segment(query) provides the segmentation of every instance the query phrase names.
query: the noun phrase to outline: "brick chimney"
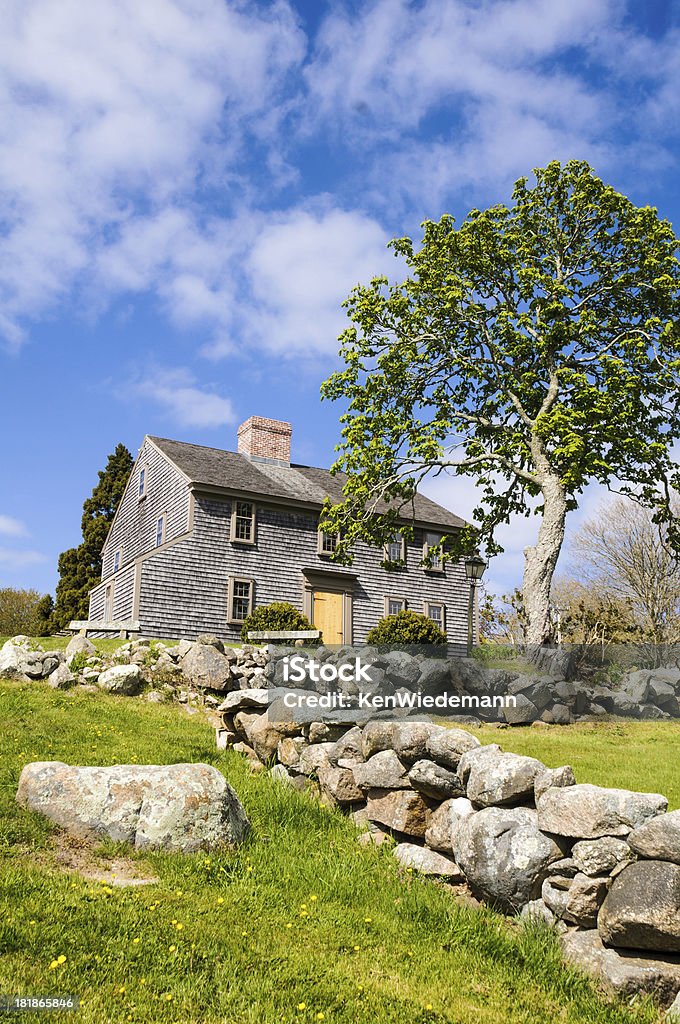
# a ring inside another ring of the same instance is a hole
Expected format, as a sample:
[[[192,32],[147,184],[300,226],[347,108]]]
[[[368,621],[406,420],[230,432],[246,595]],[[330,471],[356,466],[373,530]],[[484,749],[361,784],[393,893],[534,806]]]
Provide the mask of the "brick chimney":
[[[238,427],[238,452],[253,461],[261,461],[283,466],[290,466],[290,444],[292,428],[290,423],[270,419],[257,416],[252,416]]]

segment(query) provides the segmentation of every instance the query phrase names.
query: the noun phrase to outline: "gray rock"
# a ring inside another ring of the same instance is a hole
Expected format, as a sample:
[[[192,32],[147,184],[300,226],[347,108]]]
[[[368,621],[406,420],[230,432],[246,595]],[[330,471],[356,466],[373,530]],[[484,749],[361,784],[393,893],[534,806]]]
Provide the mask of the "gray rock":
[[[454,858],[466,875],[471,888],[500,909],[509,912],[517,912],[527,903],[539,897],[549,864],[562,857],[563,853],[555,841],[538,830],[537,813],[531,808],[488,807],[462,820],[454,838],[453,847]]]
[[[626,836],[635,828],[666,810],[669,801],[659,794],[637,793],[626,790],[603,788],[587,784],[578,784],[561,788],[552,787],[540,796],[537,802],[539,826],[543,831],[563,836],[579,838],[597,838],[605,836]]]
[[[535,704],[523,693],[519,693],[514,696],[514,707],[507,704],[502,709],[504,719],[508,724],[517,725],[528,724],[536,720],[539,716],[539,710]]]
[[[223,642],[215,635],[207,633],[198,636],[196,642],[199,645],[211,646],[217,649],[220,653],[224,653],[225,648]]]
[[[335,744],[331,743],[321,743],[306,746],[301,752],[299,761],[298,770],[301,774],[309,776],[317,775],[320,769],[331,765],[335,752]]]
[[[211,644],[196,643],[191,645],[189,649],[182,658],[181,664],[183,675],[193,685],[202,689],[210,689],[222,692],[235,689],[234,678],[230,671],[231,661],[216,647]]]
[[[275,764],[269,770],[269,776],[283,785],[292,786],[293,782],[292,776],[286,767],[281,764]]]
[[[568,707],[563,704],[553,704],[551,710],[551,714],[553,723],[559,725],[568,725],[572,720],[572,716]]]
[[[534,786],[534,796],[536,800],[551,787],[556,787],[558,788],[575,785],[576,782],[572,766],[565,765],[554,769],[546,768],[536,775]]]
[[[133,696],[139,693],[144,685],[140,667],[136,665],[124,665],[114,666],[101,673],[98,679],[98,688],[110,693],[127,696]]]
[[[428,658],[421,663],[418,681],[418,689],[421,694],[431,696],[436,696],[445,692],[450,688],[451,678],[449,663],[447,659]]]
[[[362,754],[364,759],[367,760],[374,754],[380,751],[392,748],[393,733],[397,723],[392,721],[372,720],[367,723],[362,732]]]
[[[401,651],[390,651],[382,655],[381,659],[383,663],[386,677],[395,687],[405,687],[411,690],[414,689],[420,675],[420,664],[411,655]]]
[[[353,768],[355,782],[362,789],[400,789],[408,787],[407,768],[392,750],[383,750],[375,754],[364,763],[357,763]]]
[[[596,926],[598,913],[607,893],[608,883],[607,878],[594,878],[580,872],[573,878],[567,893],[567,900],[564,918],[582,928],[592,928]]]
[[[357,787],[352,771],[328,763],[320,766],[317,773],[319,782],[322,792],[334,802],[342,806],[350,805],[362,802],[365,794]]]
[[[452,859],[416,844],[408,843],[402,843],[395,847],[393,854],[402,867],[413,870],[424,875],[444,878],[451,882],[464,882],[464,877],[460,869]]]
[[[569,893],[569,889],[572,879],[551,875],[543,880],[541,891],[542,900],[547,907],[556,919],[561,920],[566,916]]]
[[[631,860],[632,856],[630,848],[626,841],[609,836],[594,840],[584,840],[576,843],[572,849],[572,857],[579,870],[589,876],[607,875],[619,864]]]
[[[392,747],[400,759],[411,764],[426,757],[427,753],[427,742],[429,737],[437,727],[427,722],[414,721],[395,724],[392,734]]]
[[[499,753],[495,755],[476,759],[472,763],[467,783],[467,796],[473,803],[482,807],[512,805],[524,802],[533,798],[534,784],[537,775],[545,770],[545,766],[536,759],[509,753]]]
[[[520,913],[520,918],[524,920],[534,920],[543,922],[553,927],[557,926],[558,920],[550,909],[541,898],[525,904]]]
[[[394,831],[419,838],[423,838],[429,824],[431,813],[431,808],[422,795],[412,790],[385,790],[377,789],[368,791],[367,797],[366,816],[369,820],[381,824]]]
[[[223,702],[215,709],[220,712],[227,712],[233,714],[241,710],[254,708],[262,710],[267,710],[270,693],[269,689],[255,688],[246,688],[232,691],[228,693]]]
[[[473,766],[477,763],[477,759],[493,758],[502,752],[500,746],[496,744],[489,744],[470,749],[461,755],[457,771],[460,778],[464,785],[466,786]]]
[[[564,956],[572,964],[590,975],[600,983],[609,994],[626,998],[637,997],[642,993],[648,993],[667,1005],[680,987],[680,961],[677,957],[670,960],[648,956],[643,953],[633,954],[606,948],[596,930],[572,930],[562,935],[561,942]]]
[[[335,757],[339,760],[352,761],[357,763],[363,761],[362,742],[362,730],[357,727],[353,727],[344,733],[336,742]]]
[[[667,1011],[665,1019],[665,1024],[680,1024],[680,991],[679,991],[674,1001]]]
[[[106,768],[69,766],[60,762],[37,762],[25,766],[20,777],[17,798],[19,804],[44,815],[72,835],[79,837],[107,836],[114,840],[131,842],[138,849],[158,849],[188,853],[225,843],[238,844],[245,838],[249,825],[242,806],[233,789],[217,769],[206,764],[138,765],[122,765]]]
[[[614,880],[599,915],[598,926],[601,938],[606,945],[624,948],[641,949],[667,953],[680,953],[680,866],[666,861],[641,860],[627,866]]]
[[[285,766],[289,768],[298,769],[302,750],[308,746],[308,741],[302,736],[296,736],[294,737],[285,737],[280,740],[277,749],[277,756],[279,761]]]
[[[265,763],[271,760],[275,757],[280,740],[284,737],[298,735],[302,728],[299,723],[274,720],[266,712],[257,716],[255,720],[250,722],[247,727],[247,738],[260,760]]]
[[[27,650],[8,641],[7,640],[0,652],[0,679],[14,679],[20,681],[26,682],[30,681],[30,677],[27,671],[28,666],[26,658]]]
[[[83,653],[88,657],[95,656],[97,652],[93,643],[85,636],[76,635],[72,637],[65,649],[65,654],[68,664],[77,653]]]
[[[67,689],[76,684],[77,680],[66,663],[61,663],[50,675],[48,681],[51,687],[57,689]]]
[[[457,796],[463,796],[464,790],[461,781],[457,774],[429,760],[419,760],[413,765],[408,774],[408,779],[412,787],[427,796],[439,800],[444,800]]]
[[[430,823],[425,835],[425,842],[431,849],[452,854],[455,834],[462,820],[475,812],[472,803],[464,796],[447,800],[434,810],[430,819]]]
[[[630,833],[628,837],[628,845],[642,858],[669,861],[680,865],[680,810],[675,810],[652,819]]]
[[[426,739],[426,753],[432,760],[446,768],[457,770],[462,755],[467,751],[481,747],[480,741],[470,733],[462,729],[454,728],[442,728],[433,730]]]

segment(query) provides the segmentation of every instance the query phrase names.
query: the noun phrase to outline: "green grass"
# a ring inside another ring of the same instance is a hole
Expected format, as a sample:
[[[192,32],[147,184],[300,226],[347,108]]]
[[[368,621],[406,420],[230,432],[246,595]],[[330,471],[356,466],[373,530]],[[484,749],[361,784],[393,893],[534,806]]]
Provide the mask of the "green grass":
[[[388,850],[360,847],[350,820],[262,775],[252,775],[234,752],[216,753],[212,731],[202,716],[136,699],[50,689],[44,684],[1,683],[0,695],[3,747],[0,792],[0,992],[80,995],[79,1024],[104,1024],[128,1021],[192,1024],[283,1024],[324,1020],[324,1024],[497,1024],[539,1024],[652,1022],[660,1017],[645,1000],[635,1010],[603,999],[585,978],[562,965],[554,938],[546,930],[527,929],[490,911],[457,905],[448,891],[399,872]],[[57,759],[76,764],[210,762],[221,768],[242,798],[253,825],[252,836],[242,848],[185,857],[158,854],[132,857],[158,876],[159,884],[141,889],[113,889],[55,869],[50,859],[55,835],[46,820],[17,807],[13,799],[22,765],[35,759]],[[67,959],[54,970],[49,967],[60,955]]]
[[[564,764],[572,765],[578,782],[586,782],[602,786],[661,793],[669,799],[669,810],[680,808],[680,774],[677,769],[680,758],[680,721],[649,722],[618,719],[614,721],[575,724],[570,726],[532,727],[513,727],[501,730],[485,727],[473,732],[483,742],[497,742],[506,750],[535,757],[552,767]]]
[[[114,652],[121,646],[130,641],[119,637],[95,638],[89,637],[99,654],[110,654]],[[45,650],[64,650],[73,636],[52,636],[50,637],[35,637],[29,638],[33,643],[39,645]],[[153,641],[171,646],[178,643],[178,639],[158,638],[153,637]],[[223,641],[225,645],[237,648],[242,646],[242,642]],[[0,648],[4,643],[10,637],[0,637]]]

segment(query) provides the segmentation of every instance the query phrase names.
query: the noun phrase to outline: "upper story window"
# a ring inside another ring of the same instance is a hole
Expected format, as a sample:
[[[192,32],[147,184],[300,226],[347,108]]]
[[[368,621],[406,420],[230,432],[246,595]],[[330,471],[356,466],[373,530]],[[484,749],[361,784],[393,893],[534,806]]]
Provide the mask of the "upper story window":
[[[443,571],[443,564],[441,546],[441,535],[437,533],[425,532],[423,546],[423,559],[430,559],[425,568],[431,571]]]
[[[118,548],[114,553],[113,560],[113,573],[117,572],[120,568],[122,560],[122,549]]]
[[[147,478],[147,467],[141,467],[139,471],[138,478],[138,496],[140,500],[146,496]]]
[[[386,561],[392,563],[405,563],[406,557],[406,545],[404,535],[397,533],[386,543],[384,551]]]
[[[160,547],[164,543],[165,539],[165,516],[161,515],[157,520],[156,525],[156,547]]]
[[[405,598],[387,596],[389,597],[385,597],[385,615],[390,615],[388,616],[396,615],[406,609],[406,602]]]
[[[231,623],[242,623],[252,611],[253,605],[253,593],[254,585],[252,579],[229,577],[228,584],[228,618]]]
[[[317,539],[317,553],[320,555],[325,555],[329,556],[334,554],[337,549],[340,535],[326,533],[319,529]]]
[[[252,544],[255,542],[255,528],[256,508],[254,504],[250,502],[235,500],[232,505],[232,509],[230,531],[230,540],[234,542]]]

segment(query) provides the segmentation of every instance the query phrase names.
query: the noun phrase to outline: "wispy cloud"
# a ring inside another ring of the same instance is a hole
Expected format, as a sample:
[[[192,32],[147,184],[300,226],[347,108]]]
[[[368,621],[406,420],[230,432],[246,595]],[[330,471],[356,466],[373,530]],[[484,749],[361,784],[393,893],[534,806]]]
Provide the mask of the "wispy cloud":
[[[231,400],[216,393],[212,388],[199,385],[194,375],[186,368],[166,369],[150,366],[145,372],[136,372],[121,393],[125,398],[140,399],[153,402],[173,424],[184,427],[210,428],[235,423],[236,417]]]
[[[47,556],[42,553],[35,550],[22,550],[0,547],[0,566],[8,570],[19,570],[40,563],[47,561]]]
[[[7,515],[0,514],[0,535],[23,538],[30,536],[24,523],[17,519]]]

